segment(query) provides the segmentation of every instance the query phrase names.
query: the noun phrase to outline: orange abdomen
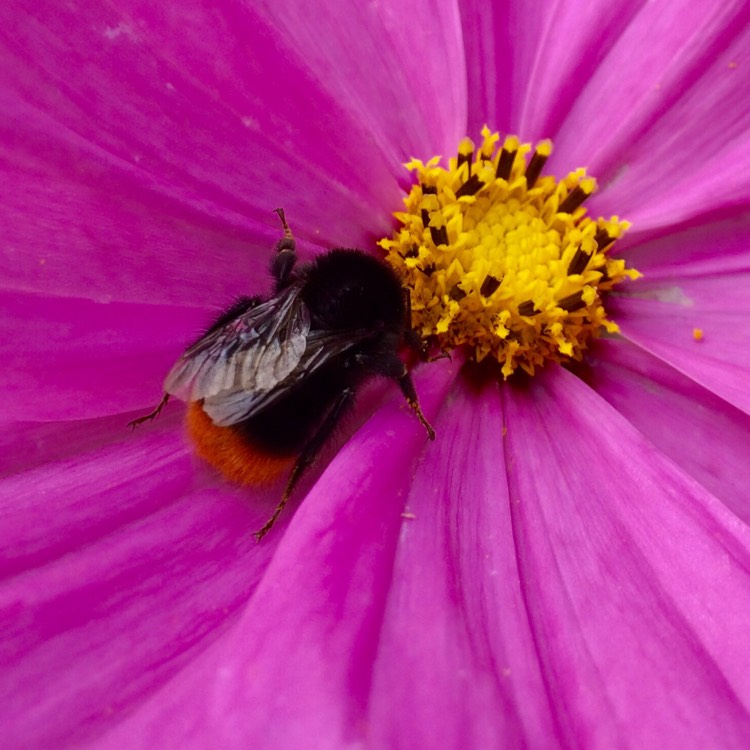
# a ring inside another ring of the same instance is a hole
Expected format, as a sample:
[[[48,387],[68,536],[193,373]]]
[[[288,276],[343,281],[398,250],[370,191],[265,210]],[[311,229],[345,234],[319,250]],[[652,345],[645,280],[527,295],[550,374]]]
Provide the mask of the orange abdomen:
[[[193,402],[188,405],[186,424],[188,435],[194,444],[197,455],[215,468],[229,480],[240,484],[257,486],[271,484],[286,470],[290,470],[295,461],[295,456],[280,456],[265,452],[260,446],[250,444],[235,427],[216,427],[202,408],[202,402]]]

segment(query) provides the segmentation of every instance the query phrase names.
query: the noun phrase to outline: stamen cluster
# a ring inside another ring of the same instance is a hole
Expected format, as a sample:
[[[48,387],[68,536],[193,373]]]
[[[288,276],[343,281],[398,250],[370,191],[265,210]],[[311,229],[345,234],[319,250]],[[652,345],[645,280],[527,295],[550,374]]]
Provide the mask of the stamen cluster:
[[[437,156],[424,163],[416,159],[406,165],[419,179],[405,199],[406,211],[394,214],[402,225],[392,238],[379,242],[410,294],[413,329],[425,339],[435,341],[443,351],[464,346],[478,362],[488,356],[497,359],[506,378],[519,367],[531,375],[546,361],[580,360],[590,339],[603,331],[618,332],[617,324],[607,318],[601,296],[626,277],[636,279],[640,274],[607,254],[630,224],[617,218],[591,220],[582,204],[596,190],[596,181],[579,168],[561,180],[540,174],[553,146],[549,141],[541,141],[534,151],[515,136],[506,137],[499,147],[500,136],[484,127],[480,149],[466,137],[446,170]]]

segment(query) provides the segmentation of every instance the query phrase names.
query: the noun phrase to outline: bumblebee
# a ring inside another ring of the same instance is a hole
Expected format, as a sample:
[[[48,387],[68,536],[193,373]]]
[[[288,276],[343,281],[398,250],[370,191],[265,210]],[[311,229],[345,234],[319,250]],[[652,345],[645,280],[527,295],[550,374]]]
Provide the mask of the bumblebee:
[[[298,265],[294,239],[282,209],[277,209],[283,228],[283,238],[277,243],[270,267],[275,287],[270,295],[239,298],[177,361],[165,379],[163,399],[151,413],[129,423],[133,427],[158,415],[172,395],[188,403],[187,430],[198,455],[235,483],[257,486],[275,481],[285,470],[290,472],[283,495],[271,518],[255,534],[258,541],[273,527],[303,473],[312,463],[354,400],[358,389],[371,377],[382,376],[395,381],[432,441],[436,435],[421,410],[412,380],[397,351],[404,342],[423,350],[410,325],[410,307],[397,275],[384,262],[358,249],[332,249],[308,263]]]

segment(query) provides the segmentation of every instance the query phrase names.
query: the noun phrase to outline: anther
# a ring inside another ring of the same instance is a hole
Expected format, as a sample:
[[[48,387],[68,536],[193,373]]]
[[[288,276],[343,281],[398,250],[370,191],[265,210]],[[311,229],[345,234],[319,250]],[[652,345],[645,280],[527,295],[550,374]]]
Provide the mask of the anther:
[[[595,234],[594,239],[596,243],[599,250],[603,250],[615,240],[608,233],[606,229],[602,228],[598,228]]]
[[[515,159],[520,145],[517,137],[511,136],[506,139],[500,154],[496,171],[496,177],[508,181],[510,177]]]
[[[567,213],[571,214],[592,194],[595,184],[590,180],[586,180],[585,182],[578,185],[570,192],[560,205],[558,209],[558,213]]]
[[[460,168],[464,164],[468,164],[468,175],[471,176],[472,161],[474,153],[474,143],[470,138],[466,137],[459,144],[457,160],[457,168]]]
[[[423,272],[428,277],[432,275],[436,270],[436,263],[430,263],[418,269]]]
[[[449,298],[455,301],[459,301],[467,296],[467,292],[462,289],[459,284],[455,284],[452,288],[449,293]]]
[[[489,297],[500,287],[501,281],[491,275],[487,275],[482,284],[480,288],[480,294],[484,297]]]
[[[448,245],[448,240],[447,231],[445,226],[436,227],[434,226],[429,226],[429,229],[433,243],[437,246],[442,245]]]
[[[530,189],[534,186],[546,162],[551,154],[552,148],[551,142],[546,140],[539,143],[531,159],[526,171],[527,188]]]
[[[437,195],[437,187],[433,186],[429,186],[422,184],[421,187],[423,196],[430,195]],[[429,213],[428,209],[422,208],[421,213],[422,222],[424,227],[427,228],[430,222]]]
[[[485,183],[475,174],[470,177],[456,192],[456,198],[468,195],[474,195],[484,187]]]
[[[517,152],[515,151],[507,151],[503,149],[500,155],[496,172],[496,177],[505,180],[509,180],[512,168]]]
[[[571,312],[586,307],[586,303],[582,299],[583,292],[580,291],[563,298],[557,302],[557,306],[566,311]]]
[[[537,315],[541,312],[537,309],[536,309],[532,300],[526,300],[518,305],[518,311],[521,316],[532,316]]]
[[[581,274],[586,268],[591,257],[591,256],[579,247],[576,251],[567,268],[567,275]]]

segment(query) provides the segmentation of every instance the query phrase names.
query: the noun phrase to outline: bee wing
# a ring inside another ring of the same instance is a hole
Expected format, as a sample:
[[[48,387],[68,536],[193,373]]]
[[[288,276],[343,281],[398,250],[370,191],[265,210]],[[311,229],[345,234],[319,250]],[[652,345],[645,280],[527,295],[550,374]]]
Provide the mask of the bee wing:
[[[309,313],[300,296],[301,284],[293,284],[274,297],[257,305],[220,328],[206,335],[186,350],[166,377],[164,391],[186,401],[211,400],[223,393],[244,392],[250,401],[254,399],[261,400],[263,395],[271,391],[297,368],[306,350],[310,321]]]
[[[242,421],[266,408],[284,396],[293,387],[332,359],[350,349],[373,335],[371,331],[364,330],[330,331],[313,330],[308,332],[305,348],[295,368],[272,388],[261,392],[251,392],[238,387],[205,398],[203,408],[217,426],[228,426]]]

